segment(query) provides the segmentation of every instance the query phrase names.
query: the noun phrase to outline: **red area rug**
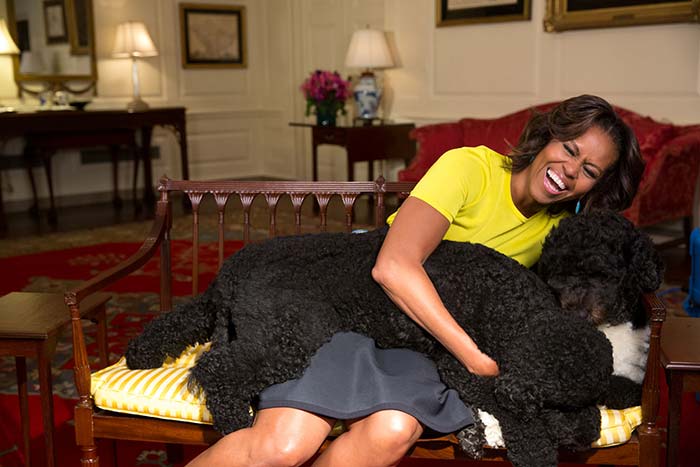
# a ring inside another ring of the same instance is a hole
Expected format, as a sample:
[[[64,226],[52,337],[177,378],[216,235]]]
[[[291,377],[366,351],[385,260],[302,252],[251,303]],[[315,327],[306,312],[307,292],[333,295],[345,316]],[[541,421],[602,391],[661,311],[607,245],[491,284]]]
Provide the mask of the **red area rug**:
[[[0,269],[4,278],[0,283],[0,295],[14,291],[61,292],[72,285],[114,266],[135,252],[140,245],[136,243],[107,243],[90,246],[0,259]],[[113,362],[122,355],[129,339],[140,332],[146,322],[154,316],[158,309],[159,266],[157,257],[129,277],[122,280],[109,289],[114,297],[108,304],[110,357]],[[80,454],[75,444],[72,420],[76,396],[73,381],[70,333],[67,329],[58,345],[53,364],[55,439],[57,467],[73,467],[79,465]],[[14,358],[0,358],[0,467],[18,467],[26,465],[20,431],[18,400],[15,382]],[[164,445],[152,443],[118,442],[114,450],[110,441],[98,444],[102,467],[114,466],[114,451],[119,466],[168,466]],[[681,461],[684,466],[698,465],[695,460],[700,458],[700,444],[694,439],[700,419],[700,407],[693,394],[688,393],[683,401],[682,418]],[[33,361],[28,361],[30,397],[32,465],[42,465],[45,454],[36,369]],[[178,296],[191,294],[191,246],[189,242],[174,240],[172,244],[173,292]],[[215,274],[217,263],[216,244],[205,245],[200,253],[201,284],[203,289]],[[681,304],[685,294],[678,289],[670,289],[661,294],[671,314],[682,314]],[[400,464],[404,467],[419,467],[449,465],[439,460],[429,461],[407,460]],[[662,377],[661,413],[660,422],[665,425],[666,411],[666,386]],[[189,460],[204,448],[186,446],[185,461]],[[241,242],[231,241],[226,244],[226,254],[231,254],[241,246]],[[89,328],[86,332],[91,355],[98,354]],[[457,465],[467,467],[475,464],[465,461]],[[116,314],[121,309],[129,312]]]

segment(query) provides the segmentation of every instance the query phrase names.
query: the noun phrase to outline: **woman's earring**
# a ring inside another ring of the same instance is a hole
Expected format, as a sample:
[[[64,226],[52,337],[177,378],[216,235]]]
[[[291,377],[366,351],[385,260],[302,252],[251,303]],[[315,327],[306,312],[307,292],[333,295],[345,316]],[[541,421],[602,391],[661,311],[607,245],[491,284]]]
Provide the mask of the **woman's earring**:
[[[581,208],[581,200],[579,199],[576,204],[575,210],[575,214],[578,214],[580,212]]]

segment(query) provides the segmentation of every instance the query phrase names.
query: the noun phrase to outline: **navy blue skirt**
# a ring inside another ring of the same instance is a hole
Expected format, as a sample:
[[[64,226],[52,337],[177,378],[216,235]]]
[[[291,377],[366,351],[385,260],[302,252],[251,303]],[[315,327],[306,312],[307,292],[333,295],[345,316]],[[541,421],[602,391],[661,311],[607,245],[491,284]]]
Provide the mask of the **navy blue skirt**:
[[[413,416],[429,429],[437,433],[449,433],[457,431],[474,422],[472,412],[461,400],[455,391],[446,387],[441,381],[434,363],[422,354],[406,349],[378,349],[372,339],[356,333],[342,332],[337,334],[316,352],[301,378],[269,387],[260,394],[258,408],[288,407],[297,408],[323,416],[343,420],[363,417],[380,410],[392,409],[402,411]]]

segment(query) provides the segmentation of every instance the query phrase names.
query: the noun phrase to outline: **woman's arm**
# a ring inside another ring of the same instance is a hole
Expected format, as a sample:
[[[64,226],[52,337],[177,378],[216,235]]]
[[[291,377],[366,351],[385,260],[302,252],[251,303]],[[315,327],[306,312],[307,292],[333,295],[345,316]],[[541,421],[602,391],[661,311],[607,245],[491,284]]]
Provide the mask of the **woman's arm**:
[[[372,271],[372,276],[399,308],[442,343],[471,373],[483,376],[496,376],[499,371],[496,362],[479,350],[476,344],[454,319],[441,300],[432,282],[423,268],[423,263],[439,244],[449,226],[448,220],[430,205],[417,198],[409,197],[402,205],[390,228],[381,248],[375,265]]]

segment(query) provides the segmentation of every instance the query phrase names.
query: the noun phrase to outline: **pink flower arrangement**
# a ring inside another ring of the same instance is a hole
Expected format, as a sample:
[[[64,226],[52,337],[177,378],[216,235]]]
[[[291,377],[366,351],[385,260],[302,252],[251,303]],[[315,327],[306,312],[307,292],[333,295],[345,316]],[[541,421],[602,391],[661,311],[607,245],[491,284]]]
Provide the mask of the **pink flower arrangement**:
[[[330,113],[334,115],[339,111],[345,115],[345,102],[351,94],[350,82],[343,79],[338,72],[334,72],[319,70],[315,70],[302,84],[301,89],[306,99],[306,116],[310,115],[311,110],[315,108],[316,113]]]

